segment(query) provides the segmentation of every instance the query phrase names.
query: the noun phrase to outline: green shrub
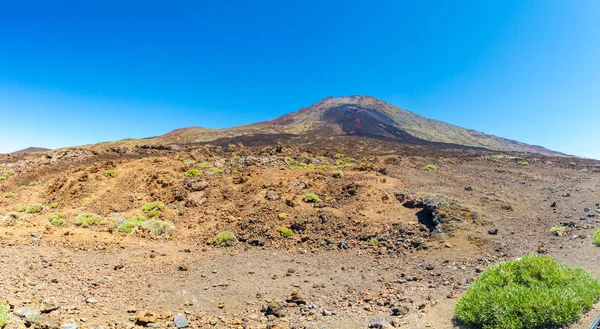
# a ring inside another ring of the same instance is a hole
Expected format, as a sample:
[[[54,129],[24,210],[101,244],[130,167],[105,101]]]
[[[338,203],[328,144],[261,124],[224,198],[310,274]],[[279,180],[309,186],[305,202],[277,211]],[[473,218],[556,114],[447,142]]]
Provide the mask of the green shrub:
[[[4,306],[5,305],[0,305],[0,328],[3,328],[6,324],[9,316],[9,312],[8,307]]]
[[[31,204],[26,206],[24,211],[31,214],[36,213],[40,213],[43,209],[43,205],[41,204]],[[18,208],[20,209],[22,208]],[[18,210],[20,211],[22,210]]]
[[[369,243],[373,245],[377,245],[379,241],[378,240],[377,238],[373,238],[369,240]]]
[[[38,183],[34,181],[30,181],[32,182],[28,182],[30,183],[28,184],[30,187],[38,185],[36,184]]]
[[[127,233],[131,233],[133,229],[137,228],[140,224],[141,223],[147,220],[147,218],[143,216],[137,216],[129,219],[120,224],[117,228],[119,232]]]
[[[225,231],[226,232],[221,232],[213,239],[213,243],[220,246],[222,245],[229,246],[234,245],[237,240],[235,234],[231,232]]]
[[[56,209],[58,207],[58,203],[54,202],[55,203],[51,203],[50,206],[51,209]]]
[[[12,198],[14,197],[14,193],[10,192],[6,193],[4,195],[5,198]]]
[[[112,178],[116,177],[116,170],[109,170],[107,171],[106,171],[104,175],[108,178]]]
[[[550,232],[555,234],[558,235],[565,233],[567,229],[565,226],[555,226],[550,229]]]
[[[49,215],[48,219],[52,225],[57,226],[63,226],[67,217],[64,213],[54,213],[50,215]]]
[[[278,215],[278,219],[283,220],[287,219],[288,215],[285,213],[281,213],[279,214]]]
[[[25,205],[20,206],[17,210],[19,212],[25,212],[27,210],[27,206]]]
[[[595,233],[593,237],[594,241],[594,243],[596,246],[600,246],[600,229],[598,229]]]
[[[455,311],[455,318],[467,325],[492,329],[527,329],[557,327],[565,326],[574,322],[597,301],[600,294],[600,281],[585,271],[558,264],[553,258],[541,255],[528,255],[519,260],[507,261],[488,268],[475,281],[457,303]]]
[[[520,166],[527,166],[530,164],[526,161],[520,161],[516,163]]]
[[[425,171],[434,172],[435,172],[439,169],[434,165],[426,165],[424,168]]]
[[[196,164],[196,167],[203,169],[207,169],[211,168],[211,165],[207,163],[199,163],[201,164]]]
[[[78,215],[75,219],[75,224],[84,228],[95,225],[96,223],[101,221],[102,219],[101,215],[87,213],[86,214],[82,214]]]
[[[165,209],[165,205],[164,203],[159,201],[154,201],[156,202],[147,203],[142,206],[142,210],[145,212],[148,217],[157,217],[160,213],[161,211]]]
[[[152,219],[141,222],[139,226],[142,228],[147,230],[156,236],[168,236],[172,234],[174,230],[174,224],[170,222],[157,219]]]
[[[303,198],[304,200],[304,202],[313,203],[321,203],[322,201],[320,197],[316,194],[311,192],[312,193],[305,194]]]
[[[278,227],[278,232],[280,232],[282,236],[286,237],[291,237],[293,234],[292,230],[288,228],[284,227],[280,227],[279,229]]]
[[[219,168],[212,167],[208,170],[210,170],[215,173],[224,173],[224,170]]]
[[[341,171],[336,171],[332,172],[332,177],[335,178],[342,178],[344,177],[344,173]]]
[[[20,218],[20,214],[16,212],[10,212],[6,214],[7,217],[13,219],[18,219]]]
[[[187,177],[198,177],[202,175],[202,174],[198,169],[194,168],[192,168],[184,173],[184,176]]]

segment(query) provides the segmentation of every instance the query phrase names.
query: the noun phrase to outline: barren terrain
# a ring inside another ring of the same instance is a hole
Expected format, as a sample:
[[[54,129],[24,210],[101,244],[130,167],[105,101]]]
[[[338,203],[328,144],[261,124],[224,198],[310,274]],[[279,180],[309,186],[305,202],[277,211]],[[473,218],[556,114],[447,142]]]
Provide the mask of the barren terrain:
[[[14,173],[0,183],[0,295],[13,310],[7,328],[23,327],[54,328],[63,324],[75,324],[81,328],[175,327],[183,317],[191,328],[462,328],[452,318],[454,303],[471,281],[488,265],[530,253],[546,253],[567,264],[582,267],[600,277],[599,254],[590,237],[599,226],[600,164],[590,160],[431,146],[419,146],[362,137],[341,136],[332,139],[270,138],[183,145],[71,149],[0,156],[0,173]],[[155,200],[166,205],[157,217],[174,224],[173,234],[159,236],[141,228],[129,233],[118,232],[116,222],[143,214],[142,206]],[[104,219],[88,228],[74,225],[77,214],[96,213]],[[50,213],[65,213],[65,226],[54,226],[48,220]],[[595,309],[572,328],[588,327],[600,312]],[[215,246],[215,235],[227,231],[237,238]],[[21,206],[43,204],[42,212],[18,211]],[[319,196],[322,202],[306,202],[304,197],[311,192]],[[555,235],[549,231],[554,226],[566,226],[566,232]],[[201,173],[197,178],[184,176],[193,167]],[[426,165],[434,165],[438,171],[424,171]],[[291,230],[291,236],[282,235],[282,228]]]

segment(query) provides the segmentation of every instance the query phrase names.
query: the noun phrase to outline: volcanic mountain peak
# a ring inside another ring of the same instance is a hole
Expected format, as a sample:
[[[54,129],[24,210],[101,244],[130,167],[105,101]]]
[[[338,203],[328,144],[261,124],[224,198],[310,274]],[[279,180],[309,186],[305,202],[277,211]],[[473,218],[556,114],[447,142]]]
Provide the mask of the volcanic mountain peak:
[[[205,142],[209,142],[225,138],[229,140],[244,136],[246,139],[256,135],[266,136],[271,135],[282,135],[340,136],[349,135],[382,138],[410,144],[432,144],[479,148],[501,151],[527,152],[551,155],[563,155],[541,147],[502,138],[423,117],[370,96],[356,95],[357,96],[328,97],[310,106],[268,121],[236,127],[216,130],[195,127],[180,129],[159,137],[148,139],[152,143],[163,144]]]
[[[27,148],[12,152],[12,154],[28,153],[32,153],[49,151],[51,149],[40,147],[29,147]]]

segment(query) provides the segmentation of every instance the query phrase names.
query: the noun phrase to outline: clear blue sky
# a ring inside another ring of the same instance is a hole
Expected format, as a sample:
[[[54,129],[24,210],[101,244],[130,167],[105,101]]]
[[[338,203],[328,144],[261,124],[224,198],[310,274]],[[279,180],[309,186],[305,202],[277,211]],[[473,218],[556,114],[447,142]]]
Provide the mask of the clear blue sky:
[[[369,94],[428,117],[576,155],[600,158],[600,0],[354,1],[258,1],[47,1],[5,0],[0,2],[0,152],[8,152],[29,146],[60,147],[133,137],[156,136],[187,125],[217,128],[267,120],[311,104],[327,96]]]

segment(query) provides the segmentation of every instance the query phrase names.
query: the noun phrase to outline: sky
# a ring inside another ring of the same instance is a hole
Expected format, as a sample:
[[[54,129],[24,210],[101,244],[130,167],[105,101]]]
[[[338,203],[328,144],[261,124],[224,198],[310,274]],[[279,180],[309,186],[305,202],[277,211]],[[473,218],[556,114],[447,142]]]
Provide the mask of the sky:
[[[2,0],[0,6],[0,154],[32,146],[55,148],[123,139],[157,136],[178,128],[193,126],[220,128],[268,120],[312,104],[328,96],[369,95],[430,118],[575,155],[600,159],[600,1],[590,0],[356,1],[352,0],[196,1],[60,1]]]

